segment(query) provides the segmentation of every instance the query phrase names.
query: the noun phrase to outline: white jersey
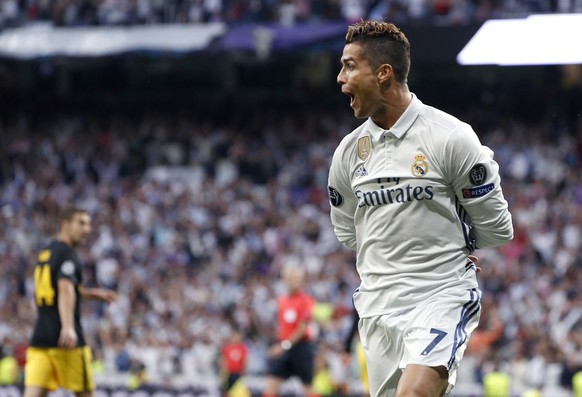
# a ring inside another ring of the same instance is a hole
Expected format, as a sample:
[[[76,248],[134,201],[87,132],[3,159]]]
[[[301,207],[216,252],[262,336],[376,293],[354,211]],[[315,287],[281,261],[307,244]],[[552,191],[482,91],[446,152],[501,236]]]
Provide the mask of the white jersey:
[[[369,119],[343,139],[334,153],[329,176],[329,190],[331,209],[331,219],[338,241],[357,251],[357,269],[361,279],[360,286],[354,295],[354,304],[361,318],[390,313],[414,307],[418,302],[430,300],[431,296],[452,288],[468,289],[477,287],[474,266],[467,258],[474,249],[500,246],[513,238],[512,218],[501,190],[498,164],[493,159],[493,152],[481,144],[476,134],[469,125],[440,110],[425,105],[412,93],[412,102],[391,129],[385,131]]]

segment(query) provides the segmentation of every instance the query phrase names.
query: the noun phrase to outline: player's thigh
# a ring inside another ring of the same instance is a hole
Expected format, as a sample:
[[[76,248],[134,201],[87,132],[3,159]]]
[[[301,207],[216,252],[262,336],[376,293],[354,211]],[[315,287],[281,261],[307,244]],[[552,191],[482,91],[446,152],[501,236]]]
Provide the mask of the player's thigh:
[[[75,397],[93,397],[93,392],[92,390],[90,391],[75,392]]]
[[[27,389],[28,389],[27,396],[42,395],[42,390],[34,391],[37,389],[45,389],[53,391],[57,389],[58,385],[56,374],[52,361],[48,353],[50,349],[42,348],[28,347],[26,354],[26,361],[24,373],[24,383]]]
[[[284,380],[288,378],[292,375],[292,371],[290,357],[291,351],[284,351],[281,355],[274,357],[269,357],[267,364],[267,375],[276,378]]]
[[[43,387],[35,386],[26,386],[24,390],[23,397],[47,397],[50,391],[47,389]]]
[[[404,370],[399,382],[396,393],[396,397],[406,396],[425,397],[423,396],[438,397],[443,396],[448,387],[448,370],[443,366],[434,368],[416,364],[408,364]]]
[[[91,391],[95,388],[92,369],[92,356],[90,348],[87,346],[71,349],[51,349],[50,353],[53,360],[59,383],[62,388],[73,391],[77,393],[81,393]]]
[[[284,380],[282,378],[271,375],[267,375],[265,386],[264,394],[270,396],[277,395]]]
[[[404,350],[400,365],[402,369],[411,364],[416,364],[427,367],[442,367],[447,370],[450,389],[455,384],[457,368],[465,350],[469,337],[478,324],[480,313],[480,290],[468,290],[452,291],[435,296],[435,300],[419,306],[411,312],[404,335]]]
[[[365,357],[367,369],[370,395],[375,396],[389,397],[395,395],[396,388],[401,375],[400,360],[403,351],[402,332],[405,322],[403,322],[399,316],[378,316],[369,318],[362,318],[359,322],[359,334]]]
[[[298,377],[304,385],[311,384],[314,376],[314,364],[316,352],[316,348],[315,344],[309,341],[302,341],[295,345],[291,351],[291,363],[293,375]]]

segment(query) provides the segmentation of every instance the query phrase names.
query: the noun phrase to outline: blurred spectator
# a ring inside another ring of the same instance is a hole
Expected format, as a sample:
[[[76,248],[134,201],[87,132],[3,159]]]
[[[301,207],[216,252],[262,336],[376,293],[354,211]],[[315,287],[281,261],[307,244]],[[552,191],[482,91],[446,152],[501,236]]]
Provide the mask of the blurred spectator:
[[[582,12],[582,2],[573,0],[553,1],[509,0],[496,1],[488,0],[411,0],[278,0],[127,0],[59,0],[55,1],[37,0],[22,1],[12,0],[0,0],[0,28],[8,28],[33,23],[51,23],[56,26],[94,26],[98,25],[125,26],[140,24],[197,23],[227,21],[231,23],[244,22],[276,22],[286,25],[304,22],[316,22],[336,20],[344,20],[351,23],[361,18],[374,19],[386,18],[399,24],[421,22],[434,25],[451,25],[481,22],[493,18],[519,18],[534,13],[567,13]]]
[[[16,385],[20,383],[21,379],[21,374],[18,362],[14,355],[12,342],[11,338],[6,337],[3,342],[0,346],[0,385],[4,386],[9,385]]]
[[[244,342],[243,336],[238,330],[233,330],[226,342],[222,347],[221,352],[220,362],[221,383],[222,397],[228,397],[236,383],[243,383],[242,378],[246,370],[248,358],[248,349]]]

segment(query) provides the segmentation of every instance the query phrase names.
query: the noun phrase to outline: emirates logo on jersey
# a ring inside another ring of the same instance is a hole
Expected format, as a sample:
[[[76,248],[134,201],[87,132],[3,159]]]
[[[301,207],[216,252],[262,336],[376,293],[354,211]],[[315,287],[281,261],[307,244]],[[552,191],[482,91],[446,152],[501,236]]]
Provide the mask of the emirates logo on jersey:
[[[411,170],[413,175],[418,177],[422,177],[426,175],[427,174],[429,169],[428,164],[427,164],[425,155],[421,153],[420,153],[415,156],[415,160],[413,163]]]

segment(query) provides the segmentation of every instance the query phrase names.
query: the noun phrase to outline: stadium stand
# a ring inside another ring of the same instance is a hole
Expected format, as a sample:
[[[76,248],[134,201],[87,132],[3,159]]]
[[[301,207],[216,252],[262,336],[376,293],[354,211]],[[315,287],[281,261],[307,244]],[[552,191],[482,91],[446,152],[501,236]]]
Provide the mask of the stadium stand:
[[[16,0],[3,0],[0,9],[0,27],[9,28],[31,23],[46,23],[58,26],[76,27],[83,26],[125,26],[151,24],[226,22],[230,23],[247,22],[275,22],[287,25],[296,23],[341,20],[353,21],[362,18],[386,17],[399,23],[411,21],[418,24],[455,25],[482,21],[492,18],[518,18],[534,13],[569,13],[582,11],[582,6],[579,1],[507,0],[500,1],[478,0],[439,0],[435,1],[415,0],[411,1],[397,0],[346,0],[342,1],[324,0],[293,0],[277,2],[262,0],[251,1],[237,0],[111,0],[104,1],[78,0],[43,1],[39,0],[20,1]]]

